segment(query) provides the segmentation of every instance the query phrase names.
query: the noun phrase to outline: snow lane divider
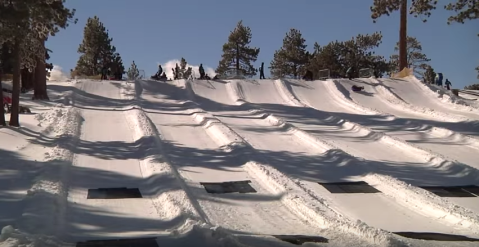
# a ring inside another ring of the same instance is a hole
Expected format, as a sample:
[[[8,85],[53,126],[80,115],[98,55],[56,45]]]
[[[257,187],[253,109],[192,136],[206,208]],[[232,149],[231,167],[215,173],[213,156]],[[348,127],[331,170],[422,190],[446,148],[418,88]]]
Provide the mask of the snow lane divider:
[[[364,180],[378,189],[384,194],[407,207],[414,207],[418,211],[426,212],[430,216],[450,224],[453,226],[459,226],[470,230],[476,233],[479,233],[479,215],[470,210],[454,204],[445,199],[438,196],[424,189],[409,185],[390,176],[370,173],[372,174],[365,175]]]
[[[348,234],[353,234],[362,238],[367,239],[373,243],[388,246],[408,246],[406,243],[400,240],[391,233],[381,229],[371,227],[360,221],[354,222],[347,218],[337,213],[328,206],[327,201],[319,197],[310,195],[305,189],[296,183],[290,178],[269,165],[261,164],[257,162],[247,162],[244,167],[247,172],[251,175],[273,194],[283,194],[281,201],[297,214],[307,221],[322,229],[329,228],[338,230]]]
[[[285,205],[302,218],[312,223],[319,228],[323,228],[339,229],[345,232],[368,240],[376,244],[383,244],[387,246],[408,246],[403,242],[390,233],[381,229],[371,227],[361,222],[354,223],[350,220],[336,213],[326,205],[325,200],[319,197],[312,197],[302,188],[285,175],[268,165],[252,161],[248,161],[243,167],[247,173],[258,180],[263,187],[275,194],[284,194],[281,200]],[[229,150],[234,151],[239,147],[255,150],[246,140],[219,120],[215,119],[215,125],[219,128],[207,128],[207,132],[216,140],[219,145],[226,146]],[[234,95],[230,83],[227,83],[227,89],[230,96]],[[272,123],[277,120],[282,126],[286,123],[270,115]],[[240,99],[237,102],[244,103],[246,102]],[[202,117],[198,117],[202,122]],[[216,118],[211,115],[210,118]]]
[[[176,178],[181,179],[162,179],[165,181],[170,181],[169,184],[163,184],[161,188],[167,188],[167,191],[159,190],[157,195],[151,198],[160,216],[168,218],[184,217],[184,219],[191,219],[197,221],[201,221],[208,222],[207,218],[202,215],[199,205],[195,205],[193,200],[187,191],[187,187],[176,170],[167,159],[159,133],[156,128],[141,107],[137,106],[135,108],[124,113],[133,134],[134,140],[140,140],[143,138],[152,138],[154,143],[144,143],[141,145],[151,145],[147,147],[149,150],[140,162],[142,175],[146,179],[155,177]],[[135,90],[130,86],[134,83],[126,83],[125,88],[122,88],[121,95],[124,96],[131,95],[124,98],[130,100],[134,100],[133,94],[127,92]]]
[[[405,186],[399,186],[404,182],[392,177],[388,177],[388,179],[378,179],[374,180],[375,184],[377,188],[385,188],[385,193],[412,210],[421,212],[426,215],[444,222],[447,224],[456,224],[461,221],[456,220],[460,217],[464,223],[458,225],[464,228],[469,228],[470,225],[479,225],[479,216],[471,211],[446,200],[423,189],[411,185]],[[437,167],[460,167],[463,172],[477,181],[479,180],[479,170],[461,163],[448,161],[439,154],[434,153],[422,149],[413,145],[389,136],[381,132],[376,132],[366,127],[336,117],[332,117],[346,126],[350,128],[356,128],[376,137],[380,141],[391,146],[399,146],[417,155],[421,155],[428,162]],[[320,147],[338,150],[344,153],[346,152],[327,142],[320,140],[303,131],[311,139],[319,140],[316,143],[321,143]],[[404,195],[409,195],[411,190],[420,192],[413,194],[417,201],[411,202],[407,196],[396,196],[401,190]],[[311,107],[300,102],[287,88],[283,88],[286,97],[291,98],[296,98],[296,102],[299,102],[300,106]],[[440,210],[444,216],[449,216],[438,219],[437,214]],[[391,184],[396,184],[395,190],[387,190]],[[436,208],[434,212],[427,210],[432,207]],[[456,211],[451,211],[450,208],[456,208]],[[282,87],[284,83],[276,84]],[[376,174],[376,178],[383,175]],[[424,207],[420,206],[424,202]]]

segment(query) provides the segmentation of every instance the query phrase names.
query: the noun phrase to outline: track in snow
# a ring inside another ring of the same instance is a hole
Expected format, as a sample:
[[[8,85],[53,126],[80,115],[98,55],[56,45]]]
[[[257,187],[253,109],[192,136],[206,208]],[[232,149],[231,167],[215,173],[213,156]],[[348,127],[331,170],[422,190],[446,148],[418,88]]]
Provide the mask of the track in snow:
[[[373,226],[392,231],[403,231],[407,229],[412,231],[455,232],[451,229],[398,204],[381,194],[369,194],[353,195],[331,194],[315,182],[322,181],[335,182],[339,180],[360,180],[367,172],[359,162],[351,157],[335,151],[323,153],[314,146],[300,140],[287,130],[272,126],[260,115],[249,114],[243,110],[234,110],[234,101],[227,97],[228,93],[225,83],[211,82],[198,81],[193,83],[193,89],[198,96],[197,100],[203,109],[207,109],[255,147],[266,161],[282,172],[306,182],[306,187],[329,199],[339,211],[354,219],[360,219]],[[362,157],[366,156],[369,160],[364,161],[366,166],[376,163],[373,167],[384,166],[385,160],[391,161],[385,171],[379,172],[395,175],[405,168],[418,170],[407,175],[417,175],[416,179],[420,179],[419,170],[416,166],[424,164],[419,158],[405,156],[411,160],[404,160],[405,153],[400,153],[392,147],[385,147],[373,140],[369,140],[354,130],[345,130],[328,121],[328,115],[300,107],[287,106],[286,99],[282,97],[273,81],[234,81],[230,84],[239,84],[246,99],[255,105],[286,119],[291,123],[313,135],[323,139],[326,135],[328,140],[335,143],[341,142],[340,147],[346,147],[348,151],[354,151]],[[375,150],[376,156],[370,156],[370,150]],[[323,101],[327,95],[320,94],[319,96]],[[391,222],[390,218],[397,218],[396,223]],[[375,146],[366,147],[370,144]]]
[[[140,144],[133,141],[131,133],[122,109],[118,107],[122,104],[119,93],[119,89],[110,82],[84,81],[79,84],[79,91],[76,102],[78,108],[82,109],[82,115],[84,119],[79,143],[75,150],[75,160],[69,176],[70,184],[66,222],[66,231],[70,238],[76,241],[83,240],[113,238],[126,238],[152,236],[156,236],[161,232],[174,227],[177,222],[160,218],[156,208],[150,197],[151,191],[147,185],[147,181],[142,175],[139,162],[144,152],[138,148]],[[145,198],[137,199],[87,199],[88,189],[107,188],[115,187],[139,188]]]

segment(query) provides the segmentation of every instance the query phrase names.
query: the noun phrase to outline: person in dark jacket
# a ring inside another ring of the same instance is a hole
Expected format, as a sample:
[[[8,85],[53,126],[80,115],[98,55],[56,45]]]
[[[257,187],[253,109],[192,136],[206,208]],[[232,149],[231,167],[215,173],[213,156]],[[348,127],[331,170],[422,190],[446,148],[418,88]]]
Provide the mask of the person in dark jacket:
[[[107,79],[107,75],[108,71],[107,66],[103,66],[101,72],[101,80],[105,80]]]
[[[353,90],[351,91],[355,91],[355,92],[364,90],[364,87],[363,86],[359,86],[353,85],[351,89]]]
[[[447,90],[451,90],[451,86],[452,84],[447,78],[445,81],[445,85]]]
[[[174,70],[175,78],[175,80],[178,80],[179,78],[179,69],[180,69],[177,63],[176,66]]]
[[[261,66],[259,69],[260,75],[260,79],[265,79],[264,72],[264,61],[263,63],[262,61]]]
[[[349,67],[346,72],[347,76],[348,76],[349,80],[352,80],[353,76],[353,68],[351,67]]]
[[[304,80],[307,80],[312,81],[313,79],[313,75],[312,71],[309,70],[308,69],[303,77]]]
[[[205,72],[202,64],[200,64],[199,69],[200,79],[205,79]]]

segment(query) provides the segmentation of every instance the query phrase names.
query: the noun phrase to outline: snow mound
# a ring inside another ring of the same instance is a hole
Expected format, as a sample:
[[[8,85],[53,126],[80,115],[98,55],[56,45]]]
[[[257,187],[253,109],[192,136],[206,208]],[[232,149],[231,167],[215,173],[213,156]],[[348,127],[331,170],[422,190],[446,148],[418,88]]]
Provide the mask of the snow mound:
[[[61,243],[54,245],[57,241],[52,237],[46,237],[46,235],[56,236],[61,235],[63,228],[64,213],[66,208],[67,194],[68,186],[66,173],[72,163],[73,157],[73,153],[71,149],[75,144],[79,137],[82,118],[78,109],[70,107],[66,108],[61,108],[55,107],[49,111],[37,114],[36,118],[40,121],[40,124],[47,125],[50,132],[48,136],[53,139],[54,146],[45,153],[45,160],[44,165],[40,170],[24,200],[25,204],[24,212],[16,224],[18,229],[15,229],[11,226],[6,226],[2,231],[1,238],[13,246],[51,246],[47,243],[52,243],[52,246],[66,246]]]

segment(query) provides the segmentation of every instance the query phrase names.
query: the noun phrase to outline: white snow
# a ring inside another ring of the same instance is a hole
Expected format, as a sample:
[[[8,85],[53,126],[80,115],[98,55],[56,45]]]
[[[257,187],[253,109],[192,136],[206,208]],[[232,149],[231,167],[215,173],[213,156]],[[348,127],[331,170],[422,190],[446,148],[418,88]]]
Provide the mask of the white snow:
[[[22,128],[0,127],[0,228],[0,246],[73,246],[79,241],[116,238],[155,237],[160,246],[292,246],[271,235],[311,235],[329,238],[329,243],[309,243],[304,246],[439,246],[440,242],[415,240],[398,236],[392,232],[431,232],[479,237],[479,197],[453,198],[440,197],[417,186],[464,185],[479,184],[479,155],[478,110],[473,101],[457,97],[446,91],[422,84],[413,77],[400,80],[367,78],[350,81],[345,79],[307,82],[296,80],[175,81],[161,82],[147,80],[130,82],[83,80],[69,82],[61,72],[49,83],[50,102],[30,101],[32,92],[22,94],[21,104],[31,108],[33,114],[20,116]],[[365,181],[382,193],[333,194],[317,182]],[[222,182],[248,180],[257,193],[208,194],[201,182]],[[88,190],[108,187],[138,188],[144,198],[114,199],[87,199]],[[364,86],[366,91],[357,93],[349,90],[352,84]],[[448,242],[449,246],[474,246],[472,242]]]

